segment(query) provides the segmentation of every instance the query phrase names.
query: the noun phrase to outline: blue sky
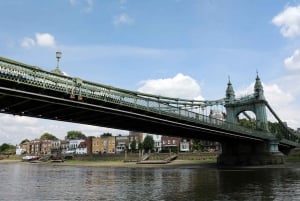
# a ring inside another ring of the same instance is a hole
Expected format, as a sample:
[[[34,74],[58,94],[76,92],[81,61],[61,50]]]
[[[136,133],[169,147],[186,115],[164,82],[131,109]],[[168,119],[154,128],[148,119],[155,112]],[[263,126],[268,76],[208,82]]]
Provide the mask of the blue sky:
[[[237,94],[243,95],[251,93],[257,70],[265,88],[265,94],[269,102],[283,121],[287,121],[292,128],[300,128],[300,118],[298,114],[300,106],[300,1],[266,0],[153,0],[149,1],[129,0],[55,0],[48,1],[28,0],[13,0],[11,1],[0,1],[0,20],[2,27],[0,34],[0,55],[49,70],[55,69],[56,64],[55,53],[58,49],[63,53],[60,63],[61,68],[67,75],[126,89],[190,99],[201,98],[210,100],[224,98],[228,75]],[[44,132],[49,132],[63,139],[67,130],[81,130],[88,135],[99,135],[104,132],[127,133],[110,129],[5,115],[0,115],[0,119],[3,123],[0,129],[0,143],[7,142],[15,144],[26,138],[32,139],[38,137]]]

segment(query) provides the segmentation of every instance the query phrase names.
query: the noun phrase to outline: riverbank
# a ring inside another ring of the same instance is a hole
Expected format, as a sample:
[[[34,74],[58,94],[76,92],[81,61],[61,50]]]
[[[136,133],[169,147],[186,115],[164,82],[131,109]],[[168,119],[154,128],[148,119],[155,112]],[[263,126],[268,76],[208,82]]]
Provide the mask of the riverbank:
[[[87,161],[73,160],[69,160],[61,163],[50,163],[51,165],[64,166],[78,166],[99,167],[122,167],[133,168],[137,168],[141,167],[145,168],[161,167],[159,168],[166,167],[175,167],[192,166],[211,167],[216,166],[216,161],[212,160],[204,160],[206,161],[200,160],[176,160],[166,164],[138,164],[135,162],[114,161]]]
[[[195,160],[186,160],[178,159],[166,164],[138,164],[135,162],[124,162],[124,160],[81,160],[79,159],[67,160],[63,162],[47,162],[35,163],[23,162],[18,158],[13,158],[0,160],[0,164],[16,163],[20,163],[36,165],[42,165],[65,166],[75,166],[98,167],[114,167],[137,168],[141,167],[144,168],[152,168],[156,167],[163,168],[170,168],[187,167],[210,168],[230,169],[257,168],[296,168],[300,167],[300,158],[294,158],[294,160],[287,160],[285,164],[275,165],[253,166],[248,166],[220,167],[216,165],[216,159]]]
[[[63,162],[46,162],[36,163],[22,162],[21,160],[17,160],[5,159],[4,160],[0,160],[0,164],[16,163],[20,163],[36,165],[43,165],[64,166],[76,166],[97,167],[126,167],[130,168],[147,167],[170,167],[191,166],[212,167],[216,166],[216,161],[214,160],[176,160],[166,164],[138,164],[135,162],[113,161],[101,161],[73,160],[67,160]]]
[[[58,166],[93,167],[119,168],[182,168],[186,167],[203,168],[234,169],[270,169],[293,168],[300,168],[300,162],[286,162],[285,164],[275,165],[251,166],[233,166],[235,167],[225,166],[223,167],[217,166],[216,161],[212,160],[176,160],[166,164],[138,164],[135,162],[111,161],[90,161],[70,160],[58,163],[47,162],[45,163],[35,163],[23,162],[18,160],[3,159],[5,160],[0,160],[0,164],[11,164],[16,163],[32,165],[43,165]]]

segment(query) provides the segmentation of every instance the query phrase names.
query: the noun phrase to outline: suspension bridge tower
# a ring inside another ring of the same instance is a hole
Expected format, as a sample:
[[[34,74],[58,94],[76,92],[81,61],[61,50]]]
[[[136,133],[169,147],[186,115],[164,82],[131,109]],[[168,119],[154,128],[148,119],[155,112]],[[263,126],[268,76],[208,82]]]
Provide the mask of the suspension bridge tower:
[[[235,99],[235,95],[230,79],[227,85],[226,94],[225,105],[227,117],[226,120],[231,123],[236,124],[238,123],[238,115],[247,111],[251,111],[255,114],[256,118],[256,126],[258,130],[268,131],[268,124],[266,110],[266,100],[264,96],[264,92],[262,84],[260,79],[258,75],[257,74],[256,81],[254,87],[254,94],[239,99]]]
[[[255,141],[256,142],[251,141],[234,139],[230,141],[221,142],[222,146],[222,152],[218,158],[218,163],[222,165],[253,165],[276,164],[280,164],[284,163],[284,158],[282,153],[278,151],[278,146],[279,142],[277,140]],[[268,127],[268,123],[266,109],[267,102],[265,98],[264,93],[263,86],[259,77],[257,73],[257,75],[254,87],[254,93],[250,95],[244,97],[238,98],[235,97],[235,93],[232,85],[230,79],[227,85],[225,101],[226,115],[226,121],[234,125],[238,125],[238,118],[240,114],[244,114],[252,122],[251,116],[247,115],[246,111],[250,111],[254,113],[256,117],[256,126],[255,130],[259,133],[260,132],[264,133],[269,131]]]

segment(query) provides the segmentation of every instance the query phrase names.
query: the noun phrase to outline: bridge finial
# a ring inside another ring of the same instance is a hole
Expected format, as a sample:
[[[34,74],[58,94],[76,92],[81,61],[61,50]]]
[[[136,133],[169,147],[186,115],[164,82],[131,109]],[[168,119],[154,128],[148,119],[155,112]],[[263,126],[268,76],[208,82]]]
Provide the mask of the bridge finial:
[[[228,76],[229,81],[228,82],[226,92],[226,98],[229,100],[233,100],[235,98],[235,94],[230,80],[230,76]]]
[[[260,99],[265,99],[264,94],[263,86],[258,74],[258,71],[256,71],[257,73],[257,75],[254,87],[254,92],[256,97]]]

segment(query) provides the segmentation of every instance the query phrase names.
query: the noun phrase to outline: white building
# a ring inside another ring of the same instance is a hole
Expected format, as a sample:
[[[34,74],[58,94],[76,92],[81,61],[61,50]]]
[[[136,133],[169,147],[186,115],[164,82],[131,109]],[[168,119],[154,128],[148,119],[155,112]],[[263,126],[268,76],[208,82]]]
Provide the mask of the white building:
[[[70,140],[69,142],[69,146],[66,152],[67,153],[76,153],[76,150],[81,142],[85,142],[86,141],[82,139],[79,139],[75,140]]]
[[[87,145],[85,141],[81,142],[80,143],[77,147],[75,151],[76,154],[83,155],[87,154]]]
[[[21,146],[18,145],[16,148],[16,155],[21,155],[27,151],[23,149],[22,150]]]
[[[183,139],[180,143],[180,151],[183,152],[189,152],[190,150],[190,142],[185,139]]]

